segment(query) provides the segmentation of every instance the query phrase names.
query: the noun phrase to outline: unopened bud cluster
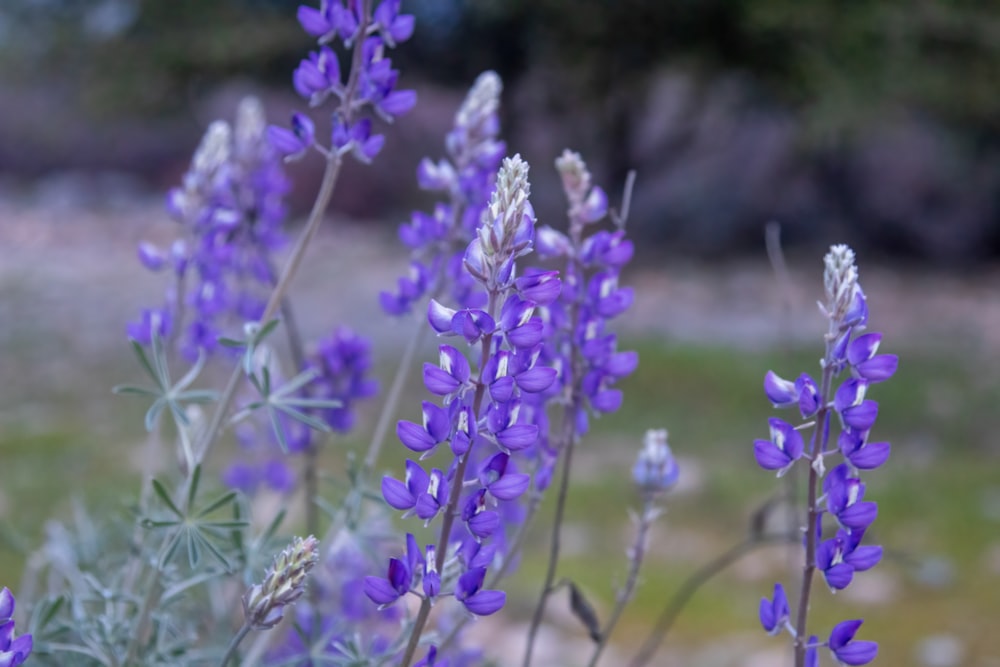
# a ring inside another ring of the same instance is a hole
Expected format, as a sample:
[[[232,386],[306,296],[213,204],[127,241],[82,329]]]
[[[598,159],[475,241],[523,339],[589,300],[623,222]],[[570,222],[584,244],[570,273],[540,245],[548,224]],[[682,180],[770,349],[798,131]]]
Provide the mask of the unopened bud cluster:
[[[243,597],[243,602],[247,623],[255,629],[267,629],[275,626],[283,617],[285,607],[295,602],[304,593],[306,577],[318,560],[318,541],[313,535],[304,539],[295,537],[292,543],[276,557],[272,565],[266,572],[263,582],[250,588]]]

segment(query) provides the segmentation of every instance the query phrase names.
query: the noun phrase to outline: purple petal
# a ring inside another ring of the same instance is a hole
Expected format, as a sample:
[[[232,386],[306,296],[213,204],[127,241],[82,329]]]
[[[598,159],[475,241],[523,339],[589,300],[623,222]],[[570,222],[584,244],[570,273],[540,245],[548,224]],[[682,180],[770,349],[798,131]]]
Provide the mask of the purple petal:
[[[467,525],[470,531],[478,538],[483,539],[487,538],[495,532],[500,522],[500,518],[497,512],[489,510],[484,510],[473,516],[467,521]]]
[[[837,516],[839,522],[846,527],[853,530],[866,528],[871,525],[876,518],[878,513],[878,508],[876,502],[866,501],[853,503]]]
[[[435,497],[428,493],[423,493],[418,497],[415,507],[415,512],[418,517],[425,521],[429,521],[437,514],[440,509],[440,505]]]
[[[835,652],[849,643],[853,638],[857,631],[863,623],[863,620],[847,620],[836,625],[831,632],[828,642],[830,648]]]
[[[506,596],[505,592],[496,590],[483,590],[464,600],[463,603],[468,610],[472,613],[479,616],[485,616],[493,614],[504,606],[506,600]]]
[[[380,109],[390,116],[397,116],[405,114],[415,106],[417,99],[417,93],[413,90],[400,90],[392,92],[383,99],[378,105]]]
[[[878,412],[878,402],[871,400],[864,400],[858,405],[844,409],[841,413],[844,423],[852,429],[861,430],[869,430],[874,424],[877,418]]]
[[[396,433],[401,442],[408,448],[416,452],[424,452],[433,448],[437,443],[434,439],[422,426],[406,420],[402,420],[397,423]]]
[[[541,342],[544,330],[544,326],[540,318],[532,317],[528,322],[507,332],[507,338],[511,345],[518,349],[524,349],[531,348]]]
[[[856,571],[865,571],[876,565],[881,560],[883,553],[883,547],[875,545],[868,545],[859,547],[849,554],[845,555],[845,562],[849,563]]]
[[[878,355],[867,361],[861,363],[855,366],[857,373],[870,382],[881,382],[890,378],[896,371],[898,367],[898,355],[884,354]]]
[[[364,580],[364,592],[373,602],[379,605],[387,605],[396,601],[400,596],[396,590],[388,580],[378,577],[370,576],[366,576]]]
[[[877,442],[873,443],[867,443],[847,455],[852,464],[859,469],[868,470],[877,468],[884,464],[889,457],[891,448],[890,443],[886,442]]]
[[[590,401],[595,410],[602,412],[609,413],[617,411],[620,407],[623,401],[623,396],[621,390],[609,389],[597,393],[596,395],[591,396]]]
[[[622,378],[632,373],[637,367],[639,359],[637,351],[624,351],[612,355],[604,365],[604,370],[617,378]]]
[[[495,482],[489,485],[488,489],[492,495],[501,500],[512,500],[518,497],[526,491],[530,483],[530,476],[526,474],[514,473],[508,473]]]
[[[854,568],[845,561],[831,567],[824,571],[824,576],[829,587],[834,590],[841,590],[847,587],[851,582],[853,578]]]
[[[434,299],[431,299],[428,304],[428,321],[433,329],[439,334],[447,334],[451,333],[452,325],[452,321],[457,311],[442,305]]]
[[[394,42],[398,44],[407,40],[412,36],[415,25],[415,17],[412,15],[399,15],[392,24],[389,32]]]
[[[303,5],[298,8],[297,17],[299,22],[304,30],[309,34],[315,37],[321,37],[330,32],[333,28],[319,9]]]
[[[868,641],[854,641],[843,648],[834,652],[837,659],[842,663],[853,667],[870,663],[877,656],[878,650],[878,646],[876,642]]]
[[[516,379],[517,386],[524,391],[530,393],[535,393],[543,391],[549,388],[555,380],[558,374],[554,368],[541,366],[537,366],[529,370],[519,374]]]
[[[454,392],[462,385],[457,379],[447,372],[439,367],[429,363],[425,363],[423,377],[424,383],[427,390],[436,395],[445,396]]]
[[[8,620],[13,617],[16,604],[15,598],[11,591],[5,586],[0,592],[0,621],[6,622]]]
[[[771,441],[760,439],[754,441],[754,455],[759,465],[766,470],[781,470],[790,465],[792,461],[787,454],[775,446]]]
[[[502,447],[511,450],[519,450],[530,446],[536,442],[538,437],[538,426],[525,424],[523,425],[514,425],[496,434],[497,440]]]
[[[413,508],[416,502],[416,498],[409,490],[405,484],[389,476],[384,476],[382,481],[381,488],[384,499],[389,505],[395,509],[403,511]]]

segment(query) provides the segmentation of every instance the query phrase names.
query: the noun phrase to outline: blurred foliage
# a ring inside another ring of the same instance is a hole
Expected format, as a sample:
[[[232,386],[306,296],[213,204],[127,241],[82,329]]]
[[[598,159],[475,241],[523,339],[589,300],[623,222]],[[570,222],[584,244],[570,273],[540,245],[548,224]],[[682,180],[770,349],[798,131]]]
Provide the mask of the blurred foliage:
[[[941,0],[856,2],[776,0],[576,0],[408,0],[403,7],[418,15],[419,37],[398,54],[407,69],[425,78],[464,85],[485,68],[495,68],[511,83],[532,67],[554,67],[574,76],[559,79],[594,100],[604,99],[610,90],[635,85],[666,62],[708,73],[737,70],[749,74],[776,98],[804,108],[824,125],[850,126],[899,105],[925,111],[947,121],[995,130],[1000,121],[1000,4],[970,0]],[[8,45],[29,53],[57,70],[73,70],[87,76],[92,99],[110,98],[118,105],[156,106],[220,78],[249,74],[266,80],[285,81],[306,41],[294,21],[297,0],[6,0],[0,11],[0,29]]]

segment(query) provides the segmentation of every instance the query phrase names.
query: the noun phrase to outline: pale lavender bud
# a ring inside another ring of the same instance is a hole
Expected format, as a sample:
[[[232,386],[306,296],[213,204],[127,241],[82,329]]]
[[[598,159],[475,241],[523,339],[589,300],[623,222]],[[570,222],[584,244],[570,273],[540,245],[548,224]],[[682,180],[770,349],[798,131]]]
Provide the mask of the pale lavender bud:
[[[262,583],[252,586],[243,597],[243,603],[247,624],[256,629],[267,629],[275,626],[282,619],[285,607],[295,602],[304,593],[306,577],[318,560],[318,541],[313,535],[304,539],[296,537],[291,544],[276,557],[266,573]]]
[[[679,470],[668,443],[668,433],[666,429],[652,430],[646,431],[643,447],[633,468],[633,479],[643,492],[658,493],[672,487],[677,481],[679,477]]]

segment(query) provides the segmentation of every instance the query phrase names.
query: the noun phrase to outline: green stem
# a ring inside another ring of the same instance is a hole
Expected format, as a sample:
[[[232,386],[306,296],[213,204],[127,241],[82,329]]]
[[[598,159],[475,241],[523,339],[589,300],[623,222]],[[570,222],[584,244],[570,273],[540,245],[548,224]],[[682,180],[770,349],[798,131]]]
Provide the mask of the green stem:
[[[647,494],[640,519],[636,538],[630,556],[630,565],[626,583],[619,594],[615,607],[605,626],[601,631],[600,638],[588,663],[588,667],[596,667],[599,659],[607,645],[611,634],[616,626],[625,608],[632,597],[637,584],[639,571],[645,555],[649,529],[658,513],[653,495]]]
[[[245,623],[232,639],[228,647],[219,664],[219,667],[225,667],[232,658],[234,658],[238,647],[244,638],[248,635],[251,630],[249,623]]]

